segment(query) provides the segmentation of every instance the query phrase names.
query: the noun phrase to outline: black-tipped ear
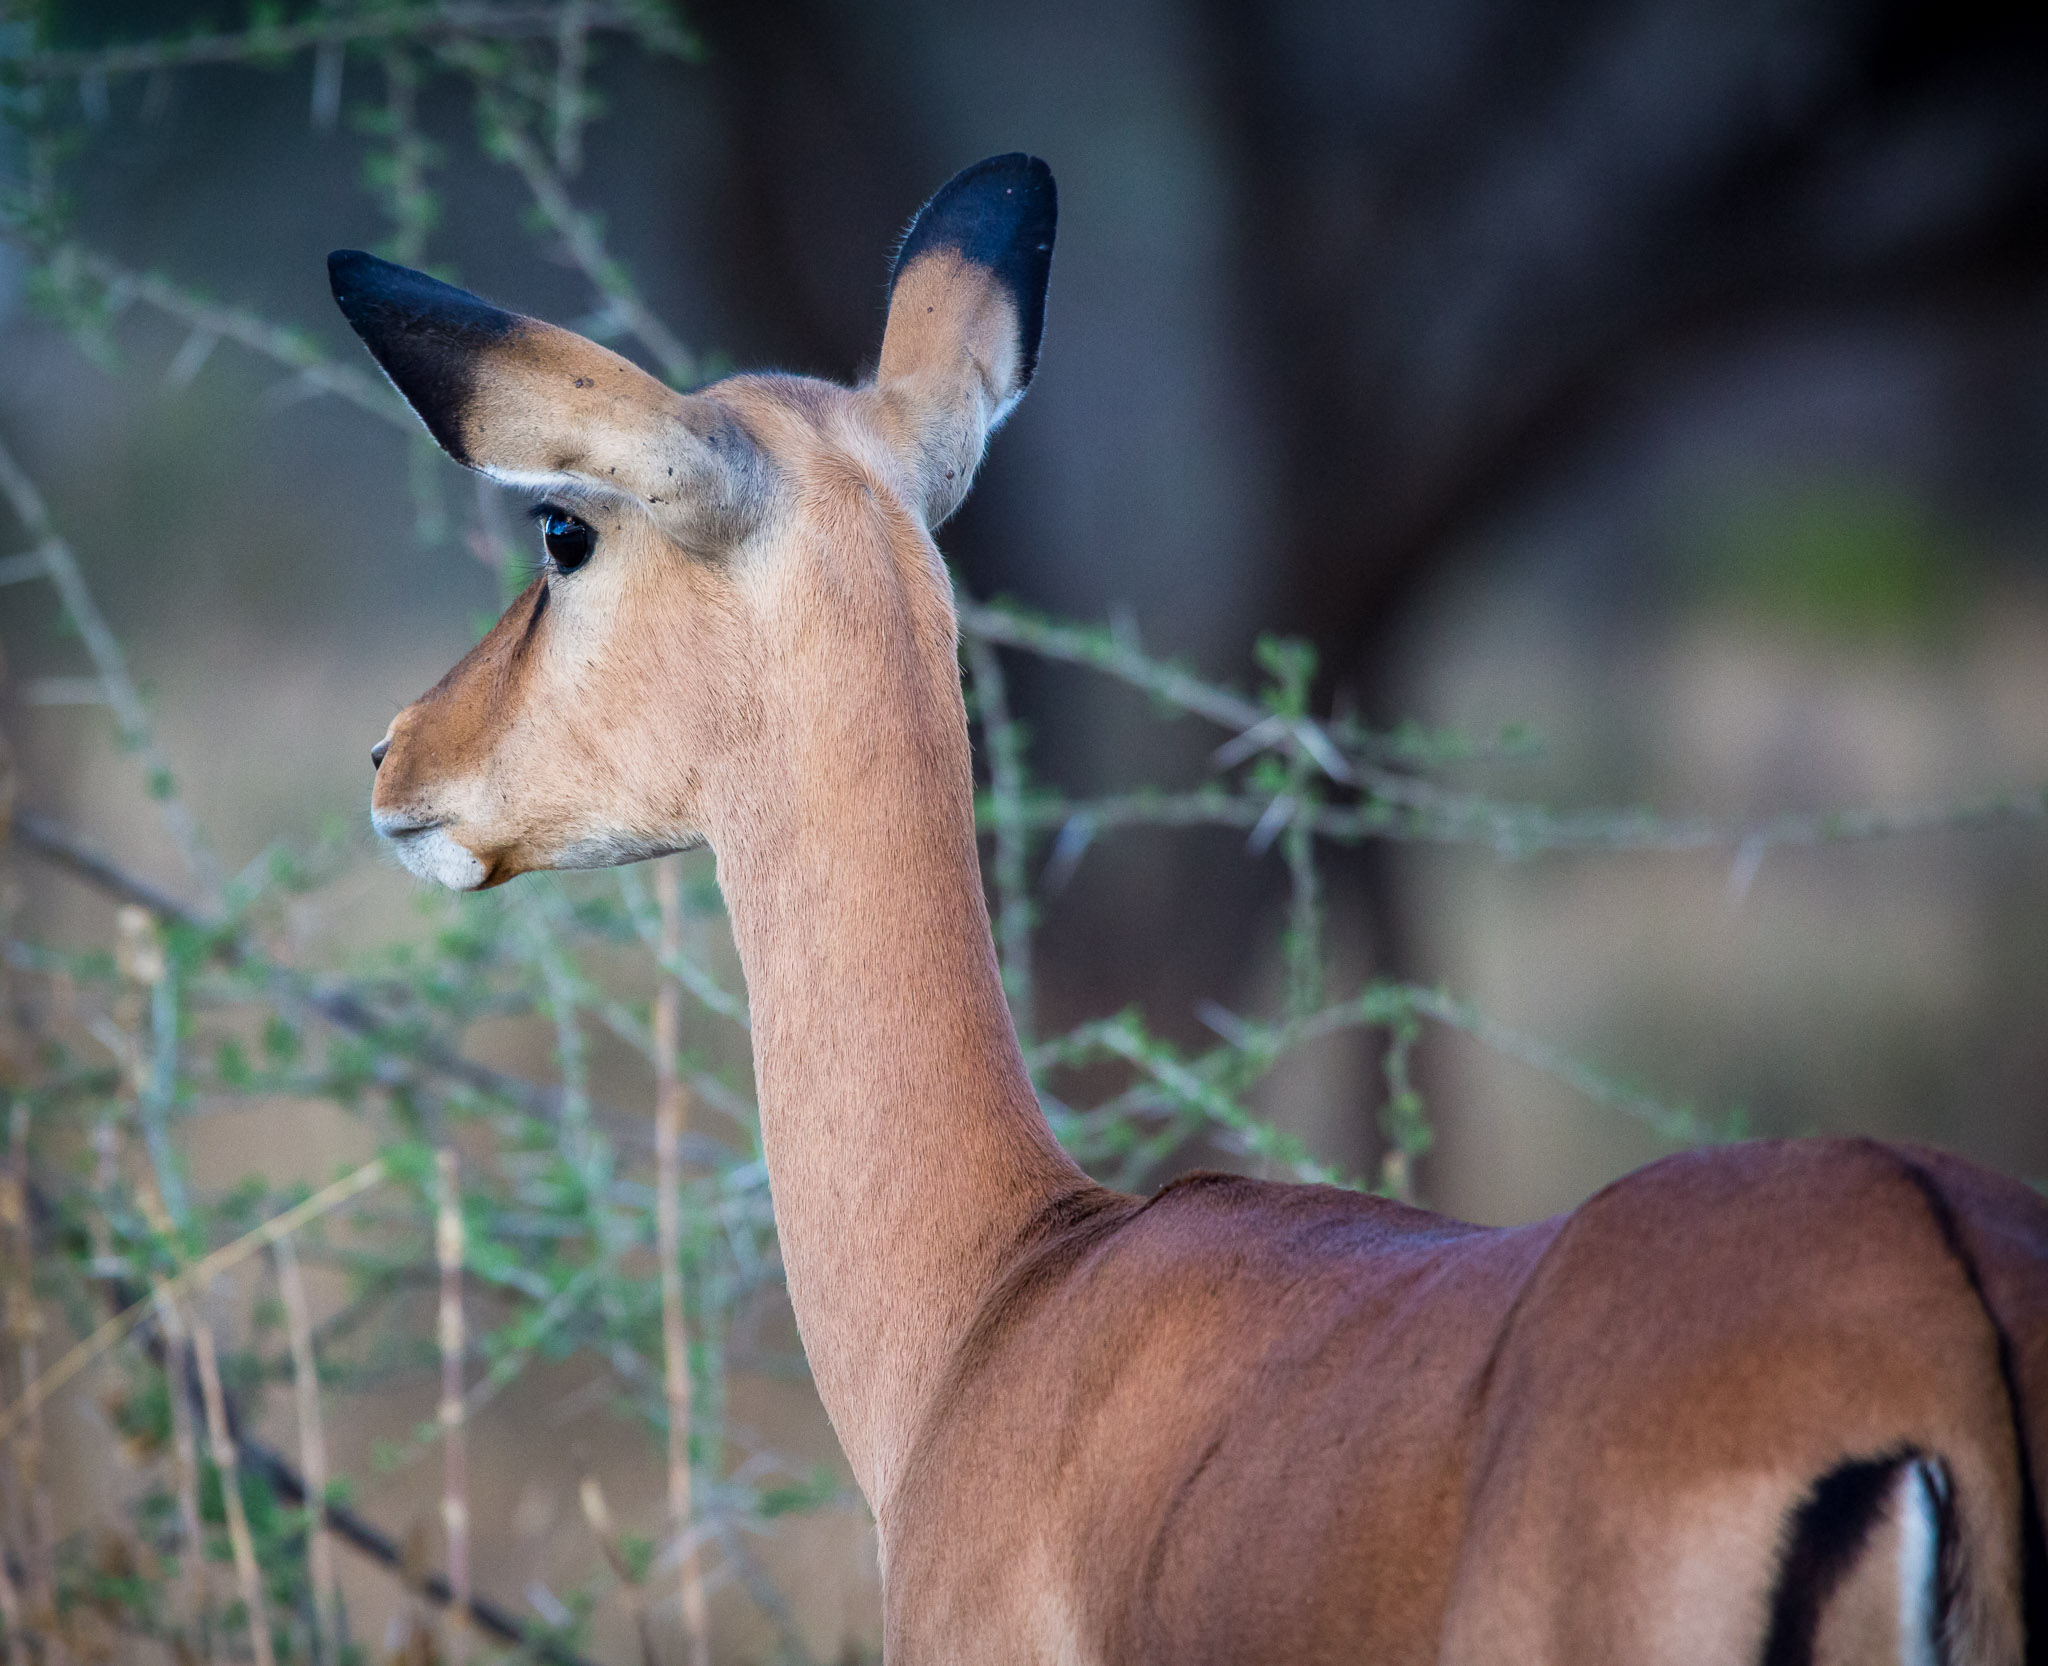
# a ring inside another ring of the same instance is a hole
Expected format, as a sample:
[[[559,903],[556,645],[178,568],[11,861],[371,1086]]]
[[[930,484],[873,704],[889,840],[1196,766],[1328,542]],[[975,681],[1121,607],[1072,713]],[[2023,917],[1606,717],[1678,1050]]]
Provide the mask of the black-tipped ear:
[[[953,176],[918,213],[898,252],[890,287],[919,256],[940,249],[953,249],[966,261],[989,270],[1008,295],[1018,319],[1019,391],[1033,379],[1042,335],[1047,287],[1057,225],[1057,189],[1048,164],[1020,152],[982,160]]]
[[[327,257],[331,288],[341,311],[396,387],[449,455],[468,466],[475,463],[465,436],[463,419],[475,391],[479,353],[507,342],[528,321],[428,275],[357,250],[339,250]]]
[[[631,494],[688,547],[708,552],[739,540],[759,515],[772,483],[772,469],[734,409],[710,395],[683,395],[607,348],[547,322],[496,308],[462,289],[358,251],[339,251],[328,258],[333,293],[345,316],[440,445],[457,461],[507,483],[543,488],[568,480]]]
[[[929,527],[936,527],[959,506],[981,461],[988,437],[1007,418],[1032,379],[1038,356],[1057,215],[1056,188],[1045,163],[1020,153],[987,159],[955,175],[919,212],[899,251],[891,279],[889,311],[875,379],[879,407],[893,427],[897,449],[913,472],[911,492]]]

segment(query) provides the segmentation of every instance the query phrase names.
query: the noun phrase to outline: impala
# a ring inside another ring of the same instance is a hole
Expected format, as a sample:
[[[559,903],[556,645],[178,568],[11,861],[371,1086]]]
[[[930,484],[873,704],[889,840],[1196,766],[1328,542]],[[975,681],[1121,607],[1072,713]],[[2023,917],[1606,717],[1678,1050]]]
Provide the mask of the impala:
[[[2048,1660],[2048,1207],[2023,1187],[1935,1152],[1853,1140],[1750,1144],[1659,1161],[1549,1222],[1487,1230],[1345,1190],[1194,1174],[1142,1199],[1096,1186],[1054,1142],[1026,1074],[999,982],[978,864],[952,594],[931,533],[963,500],[986,445],[1033,377],[1054,235],[1055,190],[1044,163],[1012,154],[961,172],[918,215],[897,256],[877,371],[863,386],[746,374],[682,395],[598,345],[364,253],[331,257],[334,296],[395,386],[457,462],[538,492],[545,566],[491,632],[375,746],[374,824],[415,874],[464,890],[534,870],[619,864],[709,842],[749,987],[763,1133],[790,1294],[820,1396],[880,1529],[888,1659],[923,1662],[1980,1663]]]

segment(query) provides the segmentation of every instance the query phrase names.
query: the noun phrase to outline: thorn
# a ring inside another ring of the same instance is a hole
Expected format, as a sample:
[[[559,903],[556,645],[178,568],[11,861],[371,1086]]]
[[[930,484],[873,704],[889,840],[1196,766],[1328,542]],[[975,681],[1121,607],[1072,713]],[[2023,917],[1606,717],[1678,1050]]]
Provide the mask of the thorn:
[[[1254,1038],[1253,1030],[1243,1019],[1215,1001],[1205,999],[1196,1006],[1196,1015],[1201,1022],[1233,1047],[1243,1049],[1248,1048]]]
[[[1255,857],[1264,855],[1294,816],[1297,806],[1292,794],[1282,793],[1274,798],[1262,814],[1249,837],[1247,847],[1248,854]]]
[[[1270,747],[1287,732],[1287,721],[1275,715],[1262,719],[1216,749],[1209,760],[1213,769],[1227,771]]]
[[[1041,890],[1046,896],[1056,895],[1066,887],[1091,843],[1096,829],[1093,819],[1084,813],[1069,818],[1062,827],[1040,877]]]
[[[188,336],[166,369],[161,390],[166,394],[175,394],[189,386],[206,364],[219,338],[215,332],[196,328]]]
[[[315,131],[332,131],[337,124],[341,105],[345,54],[341,42],[335,41],[322,44],[315,54],[311,96],[310,119]]]
[[[1732,911],[1742,904],[1768,852],[1768,839],[1760,833],[1752,833],[1744,838],[1739,846],[1728,876],[1724,892],[1724,905]]]
[[[104,69],[87,69],[80,77],[78,91],[82,111],[87,122],[96,126],[105,124],[109,118],[110,104],[107,78]]]

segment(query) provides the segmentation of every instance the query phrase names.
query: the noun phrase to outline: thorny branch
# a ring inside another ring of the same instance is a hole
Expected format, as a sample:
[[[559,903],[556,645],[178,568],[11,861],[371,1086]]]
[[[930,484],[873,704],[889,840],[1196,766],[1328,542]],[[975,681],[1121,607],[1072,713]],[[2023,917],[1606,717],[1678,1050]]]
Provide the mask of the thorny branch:
[[[1344,842],[1370,838],[1481,846],[1517,859],[1548,851],[1731,851],[1752,859],[1770,849],[1914,835],[2012,822],[2048,821],[2048,787],[1960,802],[1890,811],[1862,809],[1782,816],[1747,826],[1693,818],[1665,818],[1644,810],[1592,810],[1566,813],[1454,791],[1371,760],[1396,749],[1392,737],[1370,737],[1364,745],[1340,743],[1328,727],[1307,717],[1277,713],[1238,693],[1148,655],[1119,633],[1053,621],[1025,610],[964,599],[958,603],[962,635],[1097,670],[1169,706],[1233,732],[1217,761],[1228,766],[1270,748],[1301,759],[1337,786],[1359,788],[1362,800],[1353,806],[1290,804],[1283,826],[1303,822],[1319,835]],[[1218,825],[1256,829],[1274,810],[1274,799],[1257,799],[1214,786],[1193,793],[1134,793],[1077,801],[1042,796],[1005,813],[1031,827],[1092,833],[1117,827]],[[993,804],[983,810],[984,825],[995,825]]]
[[[701,379],[697,360],[670,329],[644,304],[624,267],[607,252],[596,217],[574,204],[562,179],[520,117],[502,97],[480,87],[479,96],[488,147],[520,176],[549,227],[561,240],[564,250],[603,300],[612,317],[653,354],[665,378],[673,385],[686,388]]]
[[[262,1480],[283,1504],[309,1510],[317,1503],[324,1528],[383,1569],[403,1577],[406,1558],[400,1544],[352,1506],[310,1494],[304,1475],[281,1454],[248,1432],[247,1421],[232,1395],[223,1395],[222,1410],[239,1469]],[[526,1651],[547,1666],[594,1666],[591,1662],[488,1598],[470,1597],[469,1616],[482,1631],[509,1646]],[[160,1309],[170,1323],[161,1323],[146,1335],[146,1351],[159,1369],[166,1369],[185,1392],[172,1392],[172,1406],[189,1408],[197,1387],[174,1307]],[[416,1583],[418,1594],[437,1606],[448,1607],[455,1598],[444,1574],[430,1573]],[[133,1285],[112,1278],[105,1285],[106,1298],[124,1313],[146,1299]],[[181,1369],[170,1370],[173,1352],[186,1355]]]
[[[1027,873],[1029,822],[1024,813],[1025,770],[1023,734],[1011,714],[1000,658],[986,640],[969,635],[964,641],[979,721],[988,742],[988,765],[991,782],[988,822],[995,832],[994,878],[998,901],[995,929],[1003,979],[1021,1038],[1028,1045],[1034,1036],[1031,936],[1034,911]]]
[[[1513,859],[1549,852],[1727,852],[1750,857],[1770,850],[1885,839],[2048,820],[2048,789],[1890,810],[1861,809],[1791,814],[1751,824],[1723,823],[1700,818],[1664,818],[1642,810],[1597,810],[1559,814],[1537,806],[1506,804],[1474,796],[1455,801],[1457,808],[1434,814],[1374,800],[1350,806],[1300,802],[1284,806],[1283,824],[1341,844],[1370,839],[1489,848]],[[1213,786],[1186,793],[1137,792],[1086,799],[1027,797],[1013,810],[999,813],[990,794],[980,806],[980,824],[993,832],[1001,813],[1028,830],[1096,833],[1137,826],[1172,827],[1217,826],[1252,832],[1273,815],[1275,801]]]
[[[114,314],[139,301],[205,338],[230,341],[293,372],[273,401],[324,394],[338,397],[369,414],[412,431],[413,419],[388,386],[366,372],[329,360],[304,333],[268,322],[247,310],[213,302],[159,275],[135,272],[79,244],[65,243],[51,253],[46,268],[57,286],[75,293],[80,277],[100,285],[99,305]]]
[[[251,29],[98,48],[30,51],[10,59],[0,55],[0,64],[28,81],[91,77],[103,78],[215,64],[267,64],[311,49],[407,39],[549,39],[558,35],[567,6],[560,0],[526,3],[510,0],[482,3],[447,0],[443,3],[328,13],[289,23],[260,23]],[[607,4],[600,0],[573,0],[585,29],[630,31],[657,49],[689,56],[694,46],[659,7],[649,4]]]
[[[145,765],[149,792],[193,876],[210,896],[218,890],[215,862],[193,817],[177,795],[170,768],[155,743],[147,711],[127,669],[125,654],[94,600],[69,545],[56,533],[41,495],[4,444],[0,442],[0,490],[33,546],[20,568],[6,575],[19,581],[38,571],[52,584],[93,665],[101,696],[114,712],[124,742],[140,755]]]
[[[315,1014],[337,1028],[379,1045],[379,1080],[388,1086],[424,1075],[438,1077],[477,1094],[552,1120],[562,1115],[563,1091],[514,1076],[467,1058],[441,1042],[393,1034],[393,1026],[353,990],[320,985],[302,974],[268,961],[245,935],[211,922],[88,847],[46,817],[30,810],[17,810],[10,827],[13,840],[111,896],[144,908],[162,919],[208,936],[211,954],[225,965],[255,972],[267,980],[273,997],[288,1007]],[[692,1161],[714,1161],[718,1151],[708,1146],[691,1151]]]

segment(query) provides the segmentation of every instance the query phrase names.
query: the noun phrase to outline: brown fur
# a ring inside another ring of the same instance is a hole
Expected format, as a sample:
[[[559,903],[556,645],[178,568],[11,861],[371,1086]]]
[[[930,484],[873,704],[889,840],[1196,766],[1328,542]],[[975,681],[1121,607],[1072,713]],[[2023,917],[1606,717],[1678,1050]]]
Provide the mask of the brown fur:
[[[880,1524],[891,1662],[1734,1662],[1760,1659],[1793,1512],[1836,1465],[1909,1449],[1953,1477],[1957,1588],[1949,1660],[2020,1660],[2023,1511],[2037,1506],[2048,1439],[2048,1208],[2022,1189],[1948,1158],[1854,1141],[1751,1145],[1656,1163],[1553,1222],[1489,1231],[1347,1192],[1195,1176],[1144,1202],[1093,1187],[1052,1141],[1024,1070],[998,981],[977,862],[951,594],[929,530],[964,494],[989,429],[1019,392],[1014,307],[980,270],[943,251],[900,275],[876,383],[850,390],[774,377],[737,377],[686,402],[563,332],[517,333],[492,352],[462,431],[478,465],[520,477],[549,472],[599,536],[587,567],[538,581],[469,657],[395,722],[374,797],[381,823],[486,885],[528,869],[712,843],[749,986],[764,1134],[791,1295],[821,1396]],[[1823,1623],[1822,1648],[1883,1631],[1887,1565],[1867,1559]],[[666,455],[692,456],[712,517],[666,499]],[[741,462],[701,440],[743,434]]]

